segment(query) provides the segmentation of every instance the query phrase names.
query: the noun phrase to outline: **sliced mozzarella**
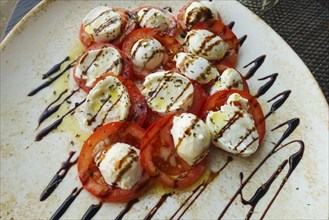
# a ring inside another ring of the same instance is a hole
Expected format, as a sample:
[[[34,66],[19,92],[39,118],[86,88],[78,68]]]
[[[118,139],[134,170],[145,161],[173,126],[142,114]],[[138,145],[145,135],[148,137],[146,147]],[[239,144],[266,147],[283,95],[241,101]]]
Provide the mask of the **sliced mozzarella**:
[[[210,89],[210,93],[211,95],[217,92],[222,90],[233,89],[242,90],[244,89],[242,77],[241,76],[235,69],[231,68],[227,68],[221,75],[222,76],[218,77],[215,83]]]
[[[107,123],[115,121],[120,121],[125,120],[128,116],[131,103],[128,92],[124,85],[116,78],[111,76],[108,76],[97,84],[89,93],[86,99],[84,107],[84,113],[85,125],[94,130],[100,126]]]
[[[192,53],[179,53],[175,56],[176,62],[176,66],[179,71],[186,76],[191,79],[195,80],[201,84],[205,84],[219,76],[219,72],[218,71],[215,67],[211,65],[209,61],[199,56],[191,54]]]
[[[131,57],[135,65],[146,69],[151,70],[155,68],[162,63],[162,61],[164,53],[164,49],[160,42],[154,38],[144,38],[139,40],[133,45],[133,46],[131,50]]]
[[[137,12],[137,17],[139,24],[142,28],[157,28],[161,30],[162,31],[166,31],[168,28],[170,24],[170,20],[166,15],[164,12],[159,9],[155,8],[143,8]]]
[[[111,47],[95,50],[91,50],[82,55],[82,57],[80,58],[76,67],[75,74],[80,79],[86,80],[86,86],[91,87],[97,78],[106,73],[111,72],[118,76],[121,73],[123,60],[120,54],[116,49]]]
[[[131,189],[142,177],[143,170],[140,164],[139,159],[139,155],[140,151],[134,147],[130,145],[123,143],[118,142],[111,146],[106,150],[101,151],[96,154],[95,158],[95,162],[99,169],[106,183],[112,186],[116,186],[127,190]]]
[[[194,115],[190,113],[184,113],[178,116],[174,116],[172,129],[171,130],[171,134],[173,138],[175,147],[177,152],[179,156],[191,166],[197,163],[205,157],[208,153],[211,140],[211,135],[209,129],[205,123],[200,119]]]
[[[220,37],[207,30],[192,30],[188,32],[184,42],[184,44],[186,47],[186,51],[193,54],[206,58],[208,60],[219,60],[223,58],[224,57],[228,47],[224,40]]]
[[[213,3],[208,1],[194,1],[187,7],[184,16],[185,25],[187,29],[189,29],[195,24],[198,22],[202,22],[206,20],[207,19],[219,19],[217,10]]]
[[[103,42],[110,41],[115,39],[121,35],[121,27],[122,23],[120,14],[113,9],[113,8],[105,6],[100,6],[96,8],[95,8],[89,12],[83,20],[83,25],[86,32],[92,37],[95,42]]]
[[[193,100],[193,96],[194,90],[193,86],[189,79],[182,75],[181,74],[169,71],[162,71],[147,75],[143,84],[145,86],[141,93],[144,95],[148,105],[152,110],[161,114],[179,111],[180,110],[185,111],[189,109],[192,104]]]
[[[216,146],[228,152],[245,157],[250,155],[256,151],[258,147],[259,143],[259,136],[256,128],[255,123],[251,115],[247,112],[248,106],[248,100],[243,98],[239,94],[235,93],[230,96],[225,105],[221,106],[220,111],[210,111],[207,116],[206,122],[212,134],[212,143]],[[242,106],[235,106],[233,102],[240,102]]]

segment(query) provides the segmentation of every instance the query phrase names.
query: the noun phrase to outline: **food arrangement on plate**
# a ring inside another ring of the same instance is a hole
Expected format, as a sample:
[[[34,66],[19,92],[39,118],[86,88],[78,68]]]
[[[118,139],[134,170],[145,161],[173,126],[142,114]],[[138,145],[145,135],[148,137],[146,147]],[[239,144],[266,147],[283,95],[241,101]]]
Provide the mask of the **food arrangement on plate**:
[[[81,131],[87,131],[91,134],[84,142],[77,161],[70,162],[71,156],[61,169],[67,172],[70,167],[77,163],[78,172],[83,188],[75,189],[70,196],[56,212],[52,218],[56,219],[62,216],[66,210],[83,189],[101,200],[98,206],[94,205],[85,213],[84,219],[92,218],[105,202],[128,202],[126,208],[121,214],[120,219],[136,203],[143,194],[155,184],[160,184],[172,190],[190,190],[191,194],[171,218],[175,218],[192,196],[196,196],[191,205],[203,191],[233,159],[233,155],[245,157],[255,154],[265,138],[266,129],[265,120],[283,104],[290,94],[289,89],[272,98],[273,103],[269,112],[265,115],[257,99],[268,91],[274,83],[279,74],[273,74],[260,79],[266,81],[253,96],[250,92],[248,82],[265,60],[265,55],[260,56],[245,66],[251,69],[244,76],[237,68],[239,50],[247,36],[238,39],[232,30],[234,23],[224,24],[219,13],[213,3],[208,1],[191,1],[181,8],[177,15],[172,14],[170,8],[160,8],[152,6],[145,6],[132,10],[102,6],[92,9],[82,20],[79,37],[85,48],[84,52],[77,57],[70,57],[55,66],[45,76],[48,80],[29,94],[34,95],[66,73],[69,73],[70,85],[46,109],[40,118],[39,125],[59,109],[64,102],[54,105],[67,94],[64,100],[71,103],[69,111],[50,125],[38,132],[35,141],[40,141],[59,126],[66,116],[74,113],[80,122]],[[272,177],[258,189],[253,198],[248,201],[242,198],[242,190],[252,176],[268,158],[291,143],[297,143],[301,146],[298,152],[289,156],[289,171],[278,192],[279,192],[303,156],[304,146],[302,141],[294,141],[285,145],[281,145],[299,124],[299,119],[295,118],[279,125],[275,129],[288,125],[287,129],[268,155],[255,169],[250,176],[244,179],[241,172],[241,186],[221,213],[219,218],[223,217],[235,198],[240,194],[243,204],[251,206],[246,218],[250,218],[256,205],[270,187],[277,176],[287,164],[287,160],[279,166]],[[213,170],[209,168],[208,154],[210,150],[219,148],[231,154],[221,169]],[[41,196],[43,201],[52,193],[65,175],[56,174]],[[159,201],[145,218],[149,220],[172,193],[167,193],[162,195]],[[72,60],[63,71],[52,77],[68,60]],[[179,217],[187,211],[189,205]]]

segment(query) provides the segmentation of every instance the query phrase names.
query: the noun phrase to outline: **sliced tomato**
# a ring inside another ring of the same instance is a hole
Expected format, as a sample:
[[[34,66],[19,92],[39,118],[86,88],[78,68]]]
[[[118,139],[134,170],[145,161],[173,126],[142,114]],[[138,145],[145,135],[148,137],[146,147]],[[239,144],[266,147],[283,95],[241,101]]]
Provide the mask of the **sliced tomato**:
[[[104,48],[111,47],[117,50],[120,54],[122,58],[122,69],[120,75],[132,80],[134,79],[134,69],[132,61],[131,61],[125,53],[116,47],[111,44],[107,43],[96,43],[98,44],[94,44],[87,48],[85,53],[86,53],[91,50],[95,50]],[[79,78],[81,77],[76,76],[76,68],[78,64],[82,58],[84,54],[82,54],[78,60],[76,65],[73,68],[73,75],[76,82],[82,90],[83,89],[87,94],[93,88],[86,85],[86,80],[84,79]],[[113,64],[109,64],[109,66],[111,65]]]
[[[242,97],[248,100],[249,107],[248,112],[252,117],[255,123],[255,125],[259,135],[259,142],[260,144],[263,140],[265,135],[266,128],[264,115],[261,106],[257,100],[257,99],[253,97],[250,93],[244,91],[238,90],[224,90],[216,93],[209,97],[202,111],[201,118],[205,119],[206,118],[209,111],[216,111],[220,110],[220,107],[226,104],[228,99],[231,94],[236,93],[240,94]]]
[[[185,14],[186,10],[193,2],[197,2],[197,0],[196,0],[189,2],[180,9],[177,15],[177,19],[178,27],[184,32],[186,32],[190,30],[186,25],[185,22]],[[209,14],[205,16],[207,17],[202,21],[207,21],[208,19],[212,19],[213,17]],[[218,12],[217,11],[218,20],[221,20],[221,18]],[[193,25],[192,26],[196,23],[193,23],[189,25]]]
[[[131,55],[131,51],[134,44],[139,40],[145,38],[154,38],[161,43],[165,50],[162,63],[154,70],[151,72],[155,72],[160,69],[169,70],[175,68],[175,62],[173,59],[176,54],[180,52],[183,52],[183,48],[176,38],[172,36],[163,33],[158,29],[146,28],[142,28],[134,31],[127,37],[123,44],[122,49],[129,56]],[[135,76],[140,79],[144,79],[145,77],[150,71],[144,69],[140,67],[135,66]]]
[[[180,158],[176,151],[170,131],[173,125],[173,120],[174,114],[162,118],[152,125],[147,131],[141,142],[141,149],[140,158],[141,164],[148,174],[158,182],[168,187],[175,188],[186,188],[195,182],[202,174],[207,164],[207,160],[206,158],[194,166],[189,166],[184,160]]]
[[[223,59],[222,59],[218,61],[214,61],[213,64],[218,68],[219,72],[223,72],[226,68],[235,68],[237,64],[238,60],[238,54],[240,46],[239,40],[229,27],[228,27],[222,22],[218,20],[212,19],[210,19],[205,22],[200,22],[194,25],[192,29],[205,29],[221,37],[227,44],[229,48]]]
[[[143,7],[138,7],[138,8],[132,11],[132,12],[136,14],[141,10],[149,10],[153,8],[162,11],[165,15],[170,21],[170,23],[167,30],[164,31],[164,33],[171,35],[175,35],[177,27],[177,24],[176,19],[174,15],[168,11],[162,8],[151,6],[141,6]],[[139,22],[140,21],[136,22],[139,23]],[[141,28],[143,28],[142,26]]]
[[[206,93],[203,89],[201,85],[195,81],[192,81],[191,79],[194,88],[193,101],[192,105],[188,110],[187,112],[191,113],[197,116],[198,116],[201,114],[203,107],[207,100],[207,96],[208,97]],[[150,125],[159,120],[162,116],[156,112],[155,112],[149,108],[148,107],[148,112],[144,123],[143,126],[144,128],[148,128]]]
[[[109,42],[110,43],[120,48],[121,48],[122,44],[124,40],[136,27],[136,21],[135,21],[133,13],[128,10],[121,8],[115,8],[114,10],[120,14],[121,20],[121,35],[117,38]],[[88,34],[85,30],[83,23],[80,27],[79,40],[87,47],[88,47],[95,43],[108,43],[108,41],[102,42],[95,42],[92,36]]]
[[[136,123],[141,126],[144,122],[146,118],[148,110],[147,109],[147,105],[146,101],[144,97],[141,93],[139,89],[135,84],[135,83],[130,80],[126,79],[126,78],[121,76],[117,76],[112,73],[109,73],[105,74],[100,77],[95,81],[94,86],[100,81],[107,77],[108,76],[112,76],[118,78],[121,83],[125,86],[128,92],[130,99],[131,104],[129,114],[127,121]]]
[[[97,144],[105,139],[109,139],[109,146],[110,146],[118,142],[125,143],[133,146],[139,148],[141,140],[145,133],[144,129],[134,123],[122,122],[114,122],[105,125],[96,130],[85,142],[81,150],[78,161],[78,174],[84,188],[93,195],[105,202],[123,202],[131,200],[139,196],[150,186],[151,182],[149,177],[145,171],[142,177],[130,190],[125,190],[118,187],[113,187],[108,185],[103,178],[102,175],[94,161],[94,157],[93,152]]]

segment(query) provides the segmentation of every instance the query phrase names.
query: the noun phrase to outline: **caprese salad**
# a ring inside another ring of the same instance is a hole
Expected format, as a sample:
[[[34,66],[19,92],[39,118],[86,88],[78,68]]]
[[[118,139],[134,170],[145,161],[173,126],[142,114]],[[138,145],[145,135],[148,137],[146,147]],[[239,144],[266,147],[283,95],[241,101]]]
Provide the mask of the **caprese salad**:
[[[196,0],[188,3],[180,10],[177,16],[165,9],[149,6],[143,6],[131,11],[125,9],[100,6],[91,10],[82,21],[80,29],[80,40],[86,47],[85,52],[78,58],[73,70],[73,77],[76,84],[84,91],[85,101],[82,107],[84,126],[93,132],[83,145],[79,156],[78,169],[80,179],[85,189],[103,201],[119,202],[128,201],[141,195],[154,181],[171,188],[185,188],[192,185],[200,177],[207,166],[207,155],[211,146],[244,157],[255,153],[265,136],[265,121],[261,107],[256,98],[249,94],[249,89],[245,78],[235,68],[237,64],[240,45],[238,38],[221,20],[221,16],[212,2]]]

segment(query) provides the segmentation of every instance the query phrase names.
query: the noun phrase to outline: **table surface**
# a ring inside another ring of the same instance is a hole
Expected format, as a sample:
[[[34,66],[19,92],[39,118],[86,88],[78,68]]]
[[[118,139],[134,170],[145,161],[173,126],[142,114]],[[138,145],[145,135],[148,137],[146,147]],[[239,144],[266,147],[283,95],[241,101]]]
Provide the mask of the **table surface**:
[[[279,2],[271,9],[265,12],[261,12],[253,11],[259,16],[285,40],[300,57],[312,73],[319,84],[328,102],[329,102],[329,0],[279,0]],[[21,18],[37,4],[42,0],[18,0],[6,28],[4,37],[12,29]]]

